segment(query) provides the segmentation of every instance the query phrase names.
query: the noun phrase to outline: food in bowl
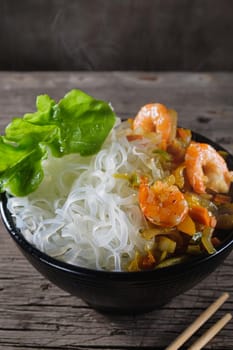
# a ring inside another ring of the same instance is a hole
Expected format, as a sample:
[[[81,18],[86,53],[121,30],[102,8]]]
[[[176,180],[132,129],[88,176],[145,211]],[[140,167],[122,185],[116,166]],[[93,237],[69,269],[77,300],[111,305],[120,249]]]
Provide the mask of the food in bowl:
[[[231,187],[233,176],[226,163],[227,155],[224,151],[218,152],[209,144],[192,141],[192,131],[177,127],[177,113],[158,103],[149,104],[141,108],[135,118],[124,122],[117,118],[111,106],[103,101],[99,101],[78,90],[72,90],[58,104],[46,95],[39,96],[37,100],[38,111],[13,120],[6,129],[5,136],[1,137],[0,149],[2,162],[0,170],[0,189],[8,193],[8,208],[14,218],[16,224],[28,242],[50,256],[67,263],[91,269],[111,271],[127,271],[131,272],[157,269],[184,261],[204,252],[212,255],[233,225],[233,209]]]

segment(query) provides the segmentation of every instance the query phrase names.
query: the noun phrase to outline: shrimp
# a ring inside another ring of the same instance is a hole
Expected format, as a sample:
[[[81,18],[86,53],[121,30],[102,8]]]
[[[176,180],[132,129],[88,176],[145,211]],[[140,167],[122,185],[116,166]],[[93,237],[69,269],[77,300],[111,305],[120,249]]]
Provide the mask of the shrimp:
[[[156,225],[167,227],[172,227],[176,226],[183,221],[186,216],[188,212],[188,204],[184,197],[184,196],[177,186],[166,183],[159,180],[155,182],[151,187],[146,179],[142,179],[139,188],[139,201],[140,207],[145,217],[151,222]]]
[[[177,113],[173,110],[168,110],[164,105],[157,103],[151,103],[153,104],[148,104],[144,106],[140,109],[133,122],[133,131],[138,129],[143,131],[143,133],[158,132],[156,133],[161,134],[161,148],[166,149],[168,143],[175,137],[176,129],[177,117]]]
[[[228,193],[232,179],[232,173],[228,170],[226,162],[214,148],[208,144],[202,143],[191,142],[186,151],[185,160],[186,172],[188,180],[195,192],[199,194],[206,193],[206,189],[210,189],[216,192],[221,193]]]

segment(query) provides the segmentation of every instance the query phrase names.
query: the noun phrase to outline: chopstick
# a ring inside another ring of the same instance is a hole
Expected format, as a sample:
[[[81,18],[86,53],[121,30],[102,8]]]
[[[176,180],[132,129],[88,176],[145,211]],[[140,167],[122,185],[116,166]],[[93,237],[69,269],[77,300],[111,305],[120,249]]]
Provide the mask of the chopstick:
[[[178,350],[197,330],[214,314],[229,297],[229,293],[225,292],[214,302],[200,315],[196,319],[193,323],[180,334],[165,350]],[[197,350],[201,349],[229,322],[232,317],[230,313],[228,313],[223,317],[213,326],[209,330],[205,332],[202,337],[197,340],[188,350]]]
[[[208,330],[187,349],[190,350],[199,350],[203,348],[221,329],[231,320],[232,316],[230,313],[227,313],[215,324]]]

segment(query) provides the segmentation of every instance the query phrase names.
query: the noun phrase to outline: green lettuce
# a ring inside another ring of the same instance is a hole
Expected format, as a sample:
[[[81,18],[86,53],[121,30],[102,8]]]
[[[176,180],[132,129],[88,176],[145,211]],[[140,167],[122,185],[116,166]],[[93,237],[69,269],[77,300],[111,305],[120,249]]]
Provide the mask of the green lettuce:
[[[49,148],[53,156],[60,157],[72,153],[78,153],[83,156],[87,156],[95,154],[100,150],[102,145],[112,128],[115,122],[115,115],[108,103],[96,99],[79,90],[72,90],[57,103],[47,95],[38,96],[36,102],[37,111],[33,113],[28,113],[20,118],[14,118],[10,124],[6,127],[4,136],[0,136],[0,192],[7,191],[13,195],[20,196],[24,196],[36,190],[42,181],[44,174],[42,164],[42,160],[46,158]]]

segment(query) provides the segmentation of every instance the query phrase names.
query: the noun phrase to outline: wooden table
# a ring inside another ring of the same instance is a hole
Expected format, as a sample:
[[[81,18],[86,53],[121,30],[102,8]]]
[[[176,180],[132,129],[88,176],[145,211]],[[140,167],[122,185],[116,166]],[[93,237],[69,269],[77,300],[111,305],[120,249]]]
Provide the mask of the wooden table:
[[[102,314],[90,308],[81,300],[67,294],[46,280],[26,261],[1,224],[0,241],[0,350],[21,349],[48,350],[93,349],[163,349],[204,309],[224,291],[231,293],[231,297],[218,313],[204,326],[205,330],[227,311],[231,312],[233,303],[233,252],[217,270],[193,289],[175,298],[163,308],[141,315],[121,315]],[[169,73],[135,72],[75,72],[12,73],[2,72],[0,76],[0,127],[2,132],[12,116],[18,116],[35,109],[35,99],[38,94],[47,93],[57,100],[72,88],[80,88],[96,97],[111,102],[120,117],[125,118],[133,116],[143,104],[153,101],[161,102],[177,110],[179,114],[179,124],[206,135],[224,146],[233,154],[233,73]],[[205,349],[233,350],[233,320],[226,327]]]

